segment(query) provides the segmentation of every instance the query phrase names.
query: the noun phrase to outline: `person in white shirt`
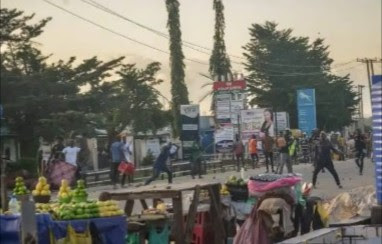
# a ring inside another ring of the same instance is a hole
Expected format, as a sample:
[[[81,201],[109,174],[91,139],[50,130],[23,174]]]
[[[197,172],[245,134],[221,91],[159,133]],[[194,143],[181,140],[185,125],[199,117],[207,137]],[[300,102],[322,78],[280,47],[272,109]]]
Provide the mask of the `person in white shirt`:
[[[124,160],[128,163],[134,165],[134,164],[132,161],[132,150],[133,152],[132,146],[132,142],[128,142],[127,137],[124,137],[123,140],[123,144],[122,149],[124,156]],[[128,182],[129,187],[133,182],[133,173],[126,173],[122,175],[122,179],[121,183],[122,187],[124,187],[126,176],[127,174]]]
[[[74,146],[74,141],[70,141],[68,146],[65,148],[64,148],[62,152],[65,156],[65,162],[66,162],[75,166],[77,166],[77,159],[78,153],[79,153],[81,149],[77,147]]]

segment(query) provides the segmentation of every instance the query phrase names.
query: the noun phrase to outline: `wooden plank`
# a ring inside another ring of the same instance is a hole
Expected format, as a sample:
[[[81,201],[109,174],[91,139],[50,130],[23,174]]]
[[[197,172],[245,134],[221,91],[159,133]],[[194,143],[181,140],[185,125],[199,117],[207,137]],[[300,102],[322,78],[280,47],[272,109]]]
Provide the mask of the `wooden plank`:
[[[185,230],[185,242],[186,244],[190,244],[192,240],[192,231],[195,223],[195,219],[197,210],[197,208],[199,201],[200,187],[197,185],[195,188],[193,199],[189,209],[188,214]]]
[[[154,192],[134,193],[110,193],[113,200],[120,200],[118,201],[125,200],[134,200],[145,199],[164,198],[174,198],[178,197],[178,193],[177,191],[169,192],[157,191],[159,192]]]
[[[175,242],[177,244],[184,244],[185,239],[184,238],[184,228],[183,217],[182,198],[182,194],[181,192],[177,193],[179,194],[177,198],[173,198],[172,200],[174,212],[174,222],[173,229],[172,233],[174,234]]]
[[[144,210],[148,209],[148,206],[145,200],[146,199],[140,199],[140,200],[142,207]]]
[[[125,213],[127,216],[131,216],[134,205],[134,200],[127,200],[125,206]]]
[[[221,185],[213,186],[208,187],[209,194],[211,199],[211,212],[212,220],[214,228],[214,243],[217,244],[224,243],[225,237],[226,236],[224,227],[224,223],[222,218],[222,214],[220,196],[219,192],[220,186]]]

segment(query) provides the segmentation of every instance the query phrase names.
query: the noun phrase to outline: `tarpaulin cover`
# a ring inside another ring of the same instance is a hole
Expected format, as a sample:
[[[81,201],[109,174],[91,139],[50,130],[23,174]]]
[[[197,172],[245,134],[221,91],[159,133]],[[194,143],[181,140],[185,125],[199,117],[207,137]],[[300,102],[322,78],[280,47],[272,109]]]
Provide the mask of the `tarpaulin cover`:
[[[69,223],[74,228],[76,232],[85,232],[92,221],[94,223],[102,239],[104,244],[124,244],[125,240],[127,224],[126,220],[124,216],[116,217],[100,218],[66,221],[53,221],[49,214],[38,214],[36,217],[38,232],[38,244],[49,244],[50,242],[49,230],[52,230],[56,239],[61,239],[66,237]],[[0,242],[7,244],[20,244],[20,224],[21,220],[19,215],[0,215]]]
[[[266,192],[275,189],[285,187],[290,187],[295,185],[301,181],[302,180],[300,177],[292,176],[290,177],[283,178],[270,182],[266,182],[253,180],[249,180],[248,183],[248,188],[250,193],[255,192]]]
[[[20,236],[21,220],[20,215],[0,215],[1,228],[0,229],[0,242],[3,243],[10,244],[17,243],[17,244],[21,243],[21,234]],[[51,224],[51,220],[50,215],[44,214],[37,214],[36,217],[37,224],[38,238],[39,244],[50,244],[49,233],[49,228]]]
[[[97,218],[82,220],[60,221],[53,221],[53,232],[56,239],[60,239],[64,238],[67,234],[67,228],[69,223],[73,227],[76,232],[85,232],[90,224],[91,222],[95,224],[96,228],[97,228],[102,239],[104,244],[125,244],[125,239],[127,226],[126,217],[123,216],[119,217]]]
[[[20,216],[10,215],[0,215],[0,241],[1,243],[14,244],[19,244],[20,242],[19,233],[20,227],[20,223],[21,221]]]

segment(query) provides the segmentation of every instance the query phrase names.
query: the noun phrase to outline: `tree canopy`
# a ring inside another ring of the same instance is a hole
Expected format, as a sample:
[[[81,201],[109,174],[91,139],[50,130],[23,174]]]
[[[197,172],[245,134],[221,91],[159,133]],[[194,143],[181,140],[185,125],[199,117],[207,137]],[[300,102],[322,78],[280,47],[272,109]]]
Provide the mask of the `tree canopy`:
[[[187,87],[185,83],[185,74],[184,55],[182,49],[181,31],[180,26],[179,8],[179,4],[178,0],[166,0],[166,4],[168,15],[167,27],[169,31],[170,39],[170,56],[171,78],[172,111],[173,117],[173,128],[174,136],[176,137],[180,135],[181,122],[180,119],[180,105],[189,104],[188,93]]]
[[[43,33],[43,28],[51,20],[49,18],[38,21],[37,24],[29,24],[35,15],[26,15],[21,11],[13,9],[1,9],[0,15],[1,31],[1,101],[9,124],[20,137],[23,155],[34,155],[37,140],[40,135],[49,141],[58,135],[68,137],[78,134],[94,135],[94,128],[107,129],[110,136],[117,131],[123,130],[126,126],[130,126],[136,134],[138,132],[155,131],[167,125],[168,113],[162,110],[162,106],[159,101],[159,94],[154,87],[163,81],[155,78],[160,68],[160,63],[151,63],[141,70],[133,64],[123,64],[123,56],[105,62],[95,56],[81,61],[72,56],[69,60],[49,61],[51,56],[43,54],[38,48],[33,39]]]
[[[227,80],[227,75],[231,73],[231,67],[230,60],[226,52],[226,48],[224,38],[225,21],[224,16],[224,6],[222,0],[213,0],[213,8],[215,11],[215,33],[213,38],[214,40],[213,50],[210,59],[210,63],[209,70],[211,77],[215,78],[216,76],[221,77],[225,77],[225,80]]]
[[[329,56],[328,46],[324,44],[324,39],[318,38],[312,41],[307,37],[294,36],[291,29],[285,29],[281,30],[277,28],[277,24],[273,22],[267,22],[264,24],[253,24],[249,29],[251,39],[244,47],[244,55],[246,59],[245,66],[248,73],[248,89],[252,97],[250,104],[262,107],[271,107],[275,110],[280,111],[285,111],[289,113],[292,127],[297,128],[297,106],[296,95],[297,89],[306,88],[312,88],[316,89],[317,121],[319,128],[330,130],[338,129],[351,123],[351,118],[357,103],[356,94],[352,89],[353,82],[350,80],[348,75],[344,76],[338,76],[331,73],[331,65],[333,61]]]

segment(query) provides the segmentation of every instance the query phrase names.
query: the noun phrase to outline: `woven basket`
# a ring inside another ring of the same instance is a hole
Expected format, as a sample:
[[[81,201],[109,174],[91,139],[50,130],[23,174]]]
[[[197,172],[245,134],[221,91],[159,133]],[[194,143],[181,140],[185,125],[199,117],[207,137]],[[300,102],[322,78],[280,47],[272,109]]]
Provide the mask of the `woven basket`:
[[[33,196],[34,201],[37,203],[47,203],[49,202],[51,197],[50,195],[42,196],[40,195],[36,195],[38,196]]]

